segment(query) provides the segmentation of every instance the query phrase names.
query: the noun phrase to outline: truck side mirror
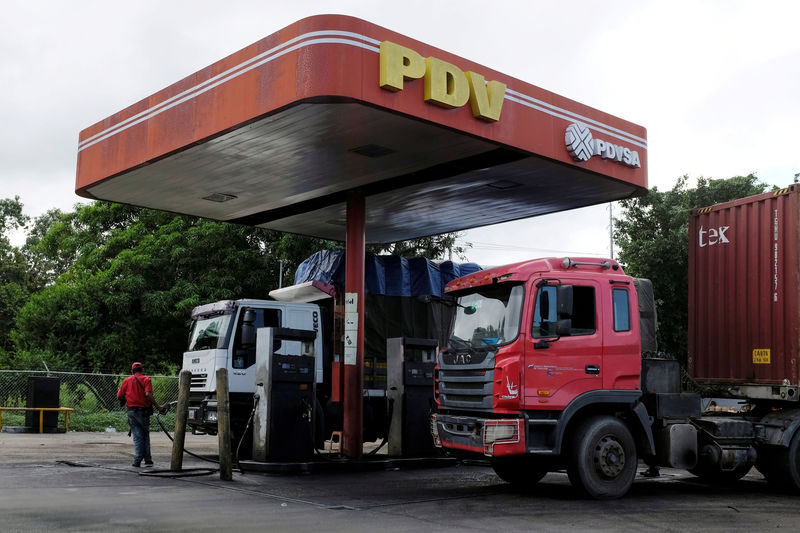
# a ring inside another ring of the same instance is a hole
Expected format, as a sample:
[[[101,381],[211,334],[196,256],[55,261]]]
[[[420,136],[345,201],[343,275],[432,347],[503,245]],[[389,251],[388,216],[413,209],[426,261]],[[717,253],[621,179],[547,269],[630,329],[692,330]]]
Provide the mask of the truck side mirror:
[[[256,339],[256,333],[254,324],[245,322],[241,326],[241,342],[242,346],[251,346],[255,345]]]
[[[546,290],[541,290],[539,297],[539,314],[541,318],[543,324],[548,321],[552,321],[552,317],[549,316],[550,305],[549,304],[549,292]]]
[[[240,337],[242,346],[254,346],[256,343],[256,330],[255,325],[256,315],[255,311],[251,309],[248,309],[244,311],[242,322],[240,328]]]
[[[573,313],[573,286],[569,285],[561,285],[557,287],[557,306],[558,318],[570,318]]]

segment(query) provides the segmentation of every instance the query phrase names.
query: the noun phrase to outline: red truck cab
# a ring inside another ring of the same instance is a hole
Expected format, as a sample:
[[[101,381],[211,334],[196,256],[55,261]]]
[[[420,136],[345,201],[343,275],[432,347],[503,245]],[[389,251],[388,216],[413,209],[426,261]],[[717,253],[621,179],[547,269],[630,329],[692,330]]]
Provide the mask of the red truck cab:
[[[436,445],[456,454],[481,454],[489,457],[501,478],[514,482],[521,478],[535,482],[548,471],[567,466],[578,478],[582,474],[568,465],[582,460],[572,443],[575,436],[597,429],[599,419],[604,432],[610,424],[612,436],[599,436],[600,456],[587,459],[599,463],[600,491],[583,486],[590,495],[616,497],[616,490],[626,490],[636,473],[636,441],[642,442],[645,453],[654,453],[647,412],[640,401],[641,344],[635,283],[614,260],[545,258],[491,269],[454,280],[444,290],[456,299],[457,310],[448,344],[439,354],[435,376],[437,414],[431,419]]]

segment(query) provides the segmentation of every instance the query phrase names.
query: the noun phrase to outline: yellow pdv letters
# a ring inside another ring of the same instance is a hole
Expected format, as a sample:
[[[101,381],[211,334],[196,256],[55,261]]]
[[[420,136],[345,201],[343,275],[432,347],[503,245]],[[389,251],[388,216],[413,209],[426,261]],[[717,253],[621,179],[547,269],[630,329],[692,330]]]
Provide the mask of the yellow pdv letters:
[[[483,76],[474,72],[468,71],[466,77],[469,83],[470,91],[470,96],[469,98],[473,115],[477,118],[492,122],[499,120],[504,99],[504,95],[506,88],[506,84],[498,81],[491,81],[487,84]]]
[[[425,61],[426,66],[425,79],[425,101],[434,104],[447,108],[456,108],[465,105],[470,97],[470,90],[466,75],[456,66],[433,57],[428,57]]]
[[[415,79],[423,77],[426,71],[425,61],[420,54],[406,47],[384,40],[380,45],[380,87],[392,91],[399,91],[403,89],[404,79]]]

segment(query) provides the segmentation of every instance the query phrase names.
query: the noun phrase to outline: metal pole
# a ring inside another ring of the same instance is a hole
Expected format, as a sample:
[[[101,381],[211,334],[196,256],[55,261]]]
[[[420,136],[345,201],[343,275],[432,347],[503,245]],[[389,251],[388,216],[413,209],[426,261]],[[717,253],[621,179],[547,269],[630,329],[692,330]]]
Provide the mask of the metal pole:
[[[344,383],[344,412],[342,446],[342,451],[345,456],[351,458],[358,458],[362,455],[363,387],[364,340],[364,305],[365,223],[365,197],[362,191],[351,191],[347,196],[346,261],[345,300],[355,300],[353,307],[358,316],[353,317],[358,330],[354,336],[354,344],[348,351],[347,340],[345,348]],[[346,311],[349,307],[346,301]]]
[[[219,450],[220,480],[232,481],[232,461],[230,427],[230,410],[228,376],[227,368],[219,368],[216,373],[217,385],[217,403]]]
[[[614,250],[613,227],[613,204],[609,202],[609,230],[610,252],[610,259],[614,260]]]
[[[188,415],[188,409],[191,381],[191,371],[187,370],[182,370],[179,375],[179,384],[178,401],[176,406],[175,425],[170,469],[177,472],[182,470],[182,460],[184,451],[185,437],[185,432]]]

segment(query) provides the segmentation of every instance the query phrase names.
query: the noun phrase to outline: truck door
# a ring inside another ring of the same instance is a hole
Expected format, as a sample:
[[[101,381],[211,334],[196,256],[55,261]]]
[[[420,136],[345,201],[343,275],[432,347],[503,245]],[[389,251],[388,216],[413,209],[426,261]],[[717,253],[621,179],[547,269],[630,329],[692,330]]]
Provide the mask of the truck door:
[[[531,334],[527,336],[525,350],[525,408],[536,409],[562,409],[574,398],[585,392],[602,388],[602,330],[598,326],[598,300],[599,288],[595,282],[588,280],[574,280],[566,278],[558,280],[543,280],[536,284],[533,308],[528,310],[531,321]]]
[[[607,295],[603,298],[605,308],[602,314],[607,320],[603,351],[604,370],[602,378],[603,388],[616,390],[633,389],[638,389],[640,385],[641,359],[640,326],[632,310],[636,308],[636,294],[634,288],[625,281],[613,280],[611,285],[605,288]]]
[[[245,307],[240,310],[235,327],[234,340],[231,346],[229,361],[230,372],[229,381],[229,388],[231,393],[236,392],[252,393],[254,389],[255,377],[255,333],[258,328],[269,327],[281,327],[281,309]],[[280,341],[276,341],[274,349],[278,351]]]

